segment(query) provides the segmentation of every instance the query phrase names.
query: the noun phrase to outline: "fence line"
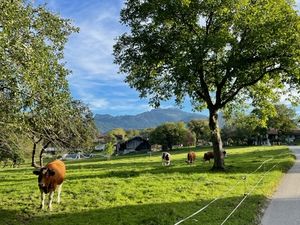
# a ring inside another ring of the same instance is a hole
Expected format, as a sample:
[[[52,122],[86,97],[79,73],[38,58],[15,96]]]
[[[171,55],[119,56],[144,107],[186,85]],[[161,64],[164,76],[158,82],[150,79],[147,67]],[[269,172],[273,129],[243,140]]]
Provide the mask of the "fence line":
[[[225,223],[232,215],[240,206],[245,199],[255,190],[258,185],[263,179],[266,175],[267,174],[275,167],[279,164],[277,164],[275,165],[266,172],[264,174],[256,184],[251,190],[251,191],[247,193],[244,197],[239,203],[226,218],[221,224],[221,225],[225,224]]]
[[[177,225],[187,220],[196,215],[205,209],[214,202],[225,196],[237,187],[237,185],[241,183],[242,181],[246,179],[246,177],[258,171],[265,163],[274,159],[274,157],[276,157],[289,154],[291,153],[283,153],[276,156],[273,156],[270,158],[261,163],[261,165],[256,168],[256,169],[246,176],[243,177],[242,180],[240,180],[227,191],[225,193],[214,199],[200,209],[189,216],[175,223],[174,225]],[[280,163],[276,164],[277,165]]]

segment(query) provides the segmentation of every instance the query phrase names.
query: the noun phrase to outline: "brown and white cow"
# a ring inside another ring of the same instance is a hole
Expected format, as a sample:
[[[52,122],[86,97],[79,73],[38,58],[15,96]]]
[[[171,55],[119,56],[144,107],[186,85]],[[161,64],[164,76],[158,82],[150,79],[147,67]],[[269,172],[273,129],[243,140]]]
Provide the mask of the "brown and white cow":
[[[170,165],[171,157],[170,153],[166,152],[163,152],[162,155],[162,165],[167,166],[169,166]]]
[[[66,170],[65,165],[62,161],[58,160],[56,160],[49,163],[44,167],[39,168],[33,171],[34,175],[38,175],[38,184],[41,194],[41,209],[44,209],[45,195],[49,193],[49,201],[48,205],[50,212],[52,209],[52,203],[54,195],[55,190],[57,189],[58,191],[58,195],[57,202],[60,203],[60,196],[61,192],[62,184],[64,180]]]
[[[187,159],[186,163],[191,164],[195,161],[196,157],[196,153],[192,151],[190,151],[187,155]]]
[[[211,151],[204,153],[203,160],[204,161],[209,161],[210,163],[210,159],[214,159],[214,152],[212,151]],[[226,151],[222,151],[223,155],[224,158],[226,155]]]

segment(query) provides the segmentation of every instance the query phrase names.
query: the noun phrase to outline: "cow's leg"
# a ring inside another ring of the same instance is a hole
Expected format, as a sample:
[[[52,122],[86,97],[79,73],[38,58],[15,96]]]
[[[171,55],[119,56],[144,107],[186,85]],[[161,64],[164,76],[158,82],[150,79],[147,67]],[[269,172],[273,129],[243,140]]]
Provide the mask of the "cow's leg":
[[[54,191],[51,191],[49,195],[49,204],[48,205],[49,211],[52,211],[52,204],[54,193]]]
[[[45,193],[41,190],[40,189],[41,195],[41,203],[40,207],[43,211],[44,208],[45,198]]]
[[[58,190],[57,203],[60,203],[61,199],[60,197],[62,188],[62,184],[61,184],[59,185],[58,186]]]

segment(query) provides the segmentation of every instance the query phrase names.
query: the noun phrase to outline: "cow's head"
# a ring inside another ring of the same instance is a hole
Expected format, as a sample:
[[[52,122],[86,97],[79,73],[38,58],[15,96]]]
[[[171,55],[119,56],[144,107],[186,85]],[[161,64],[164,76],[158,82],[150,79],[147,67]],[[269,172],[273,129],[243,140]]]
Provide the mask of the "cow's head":
[[[32,174],[38,175],[38,185],[40,189],[44,189],[44,190],[48,188],[49,179],[50,177],[55,175],[55,171],[46,167],[41,167],[43,168],[38,168],[32,172],[34,173]]]
[[[207,153],[204,153],[203,157],[203,161],[205,161],[209,159],[209,157]]]
[[[227,154],[225,150],[223,151],[222,152],[224,157],[227,157]]]

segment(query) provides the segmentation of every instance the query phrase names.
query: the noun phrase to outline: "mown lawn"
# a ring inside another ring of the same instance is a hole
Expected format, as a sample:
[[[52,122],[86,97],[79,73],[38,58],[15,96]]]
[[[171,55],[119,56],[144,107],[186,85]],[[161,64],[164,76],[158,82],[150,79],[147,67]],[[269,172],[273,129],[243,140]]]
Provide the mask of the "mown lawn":
[[[63,188],[61,205],[53,203],[53,212],[39,210],[40,198],[36,176],[32,174],[32,168],[28,165],[17,168],[8,168],[0,169],[0,224],[11,225],[28,224],[32,225],[53,224],[57,225],[62,224],[129,225],[133,224],[140,225],[170,225],[175,223],[197,211],[216,198],[221,197],[203,211],[181,224],[200,224],[219,225],[259,180],[273,165],[277,165],[265,177],[262,181],[225,224],[240,225],[256,224],[267,197],[271,195],[283,174],[294,162],[294,157],[285,146],[273,147],[256,147],[227,149],[226,172],[210,172],[211,164],[202,162],[203,152],[208,149],[197,150],[198,158],[195,164],[190,166],[185,163],[187,150],[172,152],[172,165],[164,168],[161,164],[160,152],[150,155],[120,156],[109,161],[98,159],[66,162],[67,168],[67,175]],[[274,159],[261,163],[272,157]]]

